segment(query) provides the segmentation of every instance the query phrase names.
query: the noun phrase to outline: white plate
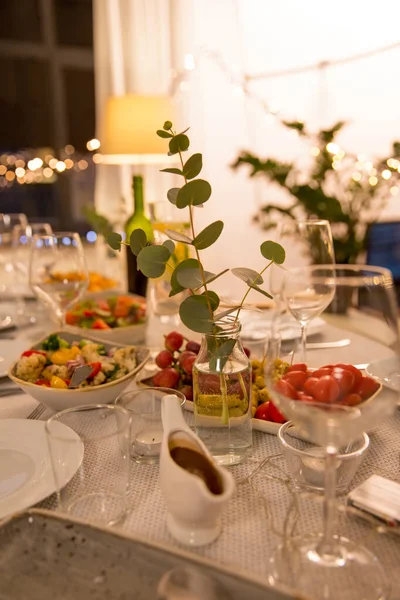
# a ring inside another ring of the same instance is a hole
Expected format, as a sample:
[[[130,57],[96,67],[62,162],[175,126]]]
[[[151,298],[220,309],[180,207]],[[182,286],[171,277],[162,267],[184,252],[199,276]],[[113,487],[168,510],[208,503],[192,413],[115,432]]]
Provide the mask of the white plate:
[[[0,340],[0,378],[6,377],[9,369],[12,365],[27,348],[27,342],[22,340]]]
[[[2,419],[0,423],[0,519],[29,507],[42,500],[56,491],[45,432],[45,422],[25,419]],[[68,467],[62,486],[66,485],[76,472],[81,464],[83,456],[83,444],[71,444],[67,463]],[[65,430],[65,434],[72,440],[79,440],[79,436],[71,429],[60,423]]]
[[[241,318],[242,327],[241,338],[244,343],[248,340],[256,341],[269,334],[272,315],[256,313],[249,313]],[[290,315],[284,315],[281,319],[279,329],[283,341],[288,341],[300,338],[300,324]],[[316,318],[311,321],[307,328],[307,337],[315,335],[321,332],[326,325],[325,321],[321,318]]]

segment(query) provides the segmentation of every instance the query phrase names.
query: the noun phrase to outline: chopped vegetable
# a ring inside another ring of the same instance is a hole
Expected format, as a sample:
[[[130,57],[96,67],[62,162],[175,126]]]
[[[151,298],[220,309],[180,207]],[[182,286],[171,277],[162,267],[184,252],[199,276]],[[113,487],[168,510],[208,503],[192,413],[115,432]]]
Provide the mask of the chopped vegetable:
[[[92,362],[94,363],[89,363],[93,370],[92,371],[88,377],[88,379],[93,379],[101,370],[102,366],[101,362]]]
[[[92,329],[97,329],[101,330],[110,329],[110,327],[103,319],[99,318],[97,318],[92,324]]]
[[[35,380],[35,384],[40,386],[49,387],[50,387],[50,382],[48,380],[44,379],[40,379],[36,381]]]
[[[122,327],[139,324],[144,322],[146,318],[145,300],[140,298],[126,295],[121,295],[117,296],[111,296],[105,299],[87,299],[78,303],[67,313],[66,318],[67,324],[90,329],[106,330],[111,328]]]
[[[30,350],[23,352],[21,356],[26,356],[28,357],[34,354],[39,354],[43,356],[46,356],[46,353],[41,351],[33,350]]]
[[[68,389],[68,385],[67,384],[64,380],[59,377],[53,375],[50,381],[50,386],[51,388],[62,389]]]
[[[44,350],[51,351],[55,351],[61,348],[69,348],[69,343],[65,340],[61,338],[56,334],[52,334],[42,343],[42,347]]]

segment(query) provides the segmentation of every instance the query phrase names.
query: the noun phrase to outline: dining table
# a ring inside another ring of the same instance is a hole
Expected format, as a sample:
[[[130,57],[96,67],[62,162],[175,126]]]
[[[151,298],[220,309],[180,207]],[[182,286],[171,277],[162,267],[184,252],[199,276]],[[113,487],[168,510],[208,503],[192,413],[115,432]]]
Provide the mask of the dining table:
[[[296,489],[290,477],[277,436],[259,431],[253,431],[253,449],[250,458],[241,464],[230,468],[236,482],[236,491],[223,514],[221,535],[212,543],[200,548],[182,547],[170,534],[166,522],[166,509],[159,485],[157,464],[139,464],[131,462],[130,510],[124,522],[118,526],[124,533],[161,544],[164,548],[180,548],[238,573],[259,578],[269,583],[270,563],[275,547],[288,540],[289,532],[288,523],[295,524],[296,534],[319,532],[322,526],[322,498],[320,494]],[[375,473],[400,484],[400,408],[392,415],[369,431],[370,447],[347,492],[339,497],[337,533],[365,545],[379,558],[391,587],[391,600],[400,600],[400,532],[364,517],[346,504],[346,494]],[[357,324],[345,329],[341,320],[328,316],[324,329],[312,338],[312,342],[326,344],[344,339],[349,343],[340,349],[340,362],[367,363],[373,358],[386,356],[388,351],[381,345],[378,334],[367,338],[364,331]],[[0,419],[33,417],[45,421],[53,413],[48,409],[37,411],[37,402],[27,394],[20,394],[0,397]],[[338,359],[338,349],[319,348],[308,352],[310,363],[327,364]],[[160,322],[150,319],[147,337],[147,342],[154,354],[162,338]],[[44,332],[34,327],[26,330],[15,330],[7,335],[9,339],[25,340],[28,346]],[[55,496],[50,496],[36,506],[53,511],[56,506]],[[186,410],[185,417],[190,425],[192,421],[192,414]],[[348,586],[357,586],[359,582],[348,580]],[[138,384],[135,380],[128,389],[134,389]],[[291,585],[297,594],[295,577]],[[0,391],[6,383],[0,381]],[[137,377],[145,377],[144,372]]]

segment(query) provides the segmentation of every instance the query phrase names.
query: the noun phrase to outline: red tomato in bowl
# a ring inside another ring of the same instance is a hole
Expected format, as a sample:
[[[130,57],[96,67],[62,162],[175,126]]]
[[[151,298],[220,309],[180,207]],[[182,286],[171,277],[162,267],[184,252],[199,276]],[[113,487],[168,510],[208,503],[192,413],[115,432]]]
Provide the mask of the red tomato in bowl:
[[[269,403],[268,412],[268,419],[276,423],[285,423],[287,420],[282,413],[278,410],[271,400]]]
[[[339,363],[335,365],[335,368],[341,368],[345,370],[349,371],[353,374],[354,378],[354,382],[353,387],[354,391],[359,384],[363,376],[360,370],[350,364],[345,364]]]
[[[318,369],[314,371],[313,370],[312,376],[318,378],[318,379],[321,377],[330,375],[332,371],[332,368],[330,367],[322,367]]]
[[[292,370],[294,371],[287,372],[282,378],[283,380],[288,382],[297,390],[298,390],[302,389],[307,378],[307,375],[305,371],[299,370],[298,371]]]
[[[362,399],[360,395],[355,393],[351,393],[347,395],[341,400],[341,404],[348,406],[356,406],[362,402]]]
[[[331,374],[332,376],[337,382],[339,386],[340,394],[344,396],[348,394],[352,391],[354,386],[355,378],[353,374],[350,370],[345,369],[341,367],[334,367]]]
[[[306,364],[304,363],[297,363],[288,367],[286,373],[288,373],[292,371],[303,371],[307,373],[307,371],[308,369]]]
[[[297,393],[294,387],[289,382],[282,379],[280,379],[275,385],[274,387],[275,391],[279,393],[280,395],[285,396],[291,399],[296,399],[298,398]]]
[[[334,403],[338,399],[340,394],[339,385],[335,378],[330,375],[325,375],[320,377],[314,386],[312,395],[317,401],[327,403]]]
[[[318,381],[318,378],[311,376],[305,381],[304,386],[304,392],[311,396],[313,395],[313,390],[315,385]]]
[[[371,397],[379,389],[379,385],[377,381],[372,378],[367,376],[363,376],[361,380],[354,390],[354,393],[357,394],[364,400]]]

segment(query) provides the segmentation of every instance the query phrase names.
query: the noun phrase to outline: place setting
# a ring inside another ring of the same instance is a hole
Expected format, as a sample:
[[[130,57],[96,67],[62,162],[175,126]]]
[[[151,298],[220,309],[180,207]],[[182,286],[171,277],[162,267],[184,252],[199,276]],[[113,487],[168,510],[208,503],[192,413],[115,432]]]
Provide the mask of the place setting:
[[[314,0],[297,14],[293,3],[238,2],[168,2],[147,0],[146,9],[129,0],[69,3],[27,1],[22,13],[10,2],[0,9],[7,82],[2,95],[2,146],[0,161],[0,599],[19,600],[153,599],[158,600],[397,600],[400,596],[400,245],[400,220],[397,199],[400,188],[400,142],[396,140],[397,88],[382,94],[386,75],[396,70],[399,43],[381,44],[377,31],[389,33],[400,8],[389,5],[391,20],[365,10],[363,32],[350,36],[341,10],[326,16]],[[346,20],[356,23],[359,15],[346,5]],[[297,25],[281,35],[289,14]]]

